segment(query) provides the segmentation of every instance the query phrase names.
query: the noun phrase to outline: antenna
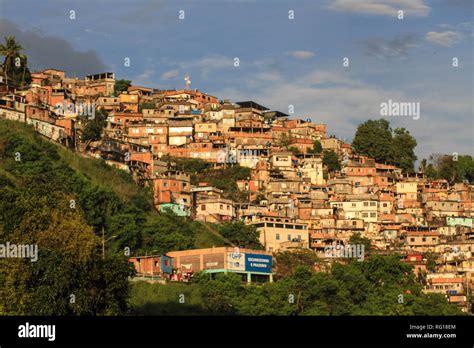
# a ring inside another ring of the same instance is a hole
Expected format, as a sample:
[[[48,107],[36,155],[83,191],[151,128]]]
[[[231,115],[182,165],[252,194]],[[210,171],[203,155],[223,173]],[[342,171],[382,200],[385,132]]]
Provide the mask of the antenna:
[[[185,83],[186,87],[186,90],[189,90],[189,86],[191,83],[191,82],[190,78],[188,74],[186,74],[184,78]]]

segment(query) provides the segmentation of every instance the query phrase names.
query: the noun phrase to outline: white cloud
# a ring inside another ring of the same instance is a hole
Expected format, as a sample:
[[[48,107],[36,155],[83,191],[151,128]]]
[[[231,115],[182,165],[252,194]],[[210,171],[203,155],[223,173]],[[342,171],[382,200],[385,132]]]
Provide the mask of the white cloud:
[[[423,17],[427,16],[431,8],[425,4],[423,0],[332,0],[329,6],[329,8],[334,10],[364,14],[377,15],[397,16],[399,10],[404,10],[404,15],[411,16],[416,16]]]
[[[454,31],[450,31],[438,32],[431,31],[426,34],[426,40],[436,45],[442,46],[445,47],[450,47],[461,42],[463,40],[464,36],[461,32]]]
[[[302,50],[297,50],[293,51],[290,51],[286,53],[296,59],[308,59],[314,56],[315,54],[314,52]]]
[[[140,85],[153,83],[150,80],[150,79],[153,75],[156,72],[152,69],[146,69],[143,73],[135,77],[132,82],[135,85]]]
[[[474,22],[464,22],[462,23],[461,23],[457,26],[463,30],[464,30],[468,32],[471,37],[474,37]]]
[[[168,80],[172,79],[178,76],[179,72],[179,70],[175,69],[173,70],[171,70],[167,71],[161,75],[161,79]]]
[[[272,73],[272,78],[262,79],[260,74],[246,78],[242,77],[242,82],[247,88],[230,87],[213,92],[225,99],[238,100],[254,100],[269,108],[287,113],[289,105],[294,105],[295,118],[311,118],[314,122],[327,124],[329,134],[333,134],[350,142],[354,135],[358,124],[370,119],[380,119],[380,104],[389,100],[404,102],[419,102],[421,106],[421,118],[415,121],[412,117],[387,117],[393,127],[406,127],[418,141],[416,152],[420,158],[427,157],[432,153],[448,153],[455,151],[462,153],[472,153],[473,143],[472,139],[473,121],[463,115],[471,115],[473,105],[468,93],[454,93],[444,98],[427,90],[423,83],[415,90],[405,91],[400,89],[384,88],[379,85],[365,82],[343,71],[332,71],[315,69],[304,76],[288,78]],[[445,115],[451,115],[448,120]],[[451,137],[455,132],[457,137]]]
[[[234,57],[228,57],[220,55],[213,55],[211,56],[204,57],[198,60],[195,60],[181,64],[181,68],[185,70],[190,70],[188,69],[196,68],[200,69],[201,77],[207,78],[212,71],[223,69],[229,69],[233,67],[234,61]]]
[[[276,82],[281,80],[282,78],[281,73],[277,71],[263,71],[265,72],[261,72],[254,75],[256,80],[272,82]]]
[[[363,43],[365,47],[365,53],[376,58],[381,59],[402,58],[407,56],[409,49],[418,46],[416,45],[417,37],[412,33],[406,33],[402,34],[399,34],[392,39],[375,38],[369,39],[364,42]]]

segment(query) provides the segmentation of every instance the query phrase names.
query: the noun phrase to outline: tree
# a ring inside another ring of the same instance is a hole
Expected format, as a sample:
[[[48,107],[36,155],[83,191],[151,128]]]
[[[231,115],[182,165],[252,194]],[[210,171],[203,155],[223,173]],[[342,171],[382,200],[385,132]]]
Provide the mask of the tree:
[[[460,179],[462,180],[466,180],[470,183],[474,183],[474,160],[472,156],[466,155],[462,155],[464,156],[458,156],[458,166],[460,174]]]
[[[429,180],[433,180],[438,178],[438,174],[436,169],[435,168],[432,163],[428,163],[428,160],[426,159],[422,159],[422,160],[420,163],[419,170],[424,173],[424,174]]]
[[[384,119],[377,120],[369,120],[359,125],[356,132],[352,145],[355,153],[371,157],[378,161],[384,162],[391,160],[392,144],[392,131],[388,121]]]
[[[395,165],[399,167],[405,171],[410,173],[414,172],[414,163],[417,158],[414,152],[414,150],[417,145],[416,139],[410,135],[409,131],[404,128],[396,128],[394,131],[394,135],[392,141],[391,158]]]
[[[428,179],[433,180],[438,179],[438,174],[436,170],[433,165],[434,164],[428,164],[425,171],[425,174]]]
[[[277,146],[279,146],[281,148],[288,149],[289,145],[291,144],[292,138],[290,134],[284,133],[280,135],[280,136],[277,140]]]
[[[337,155],[333,150],[325,150],[323,153],[323,164],[327,167],[330,172],[338,171],[342,168],[341,167],[338,156]]]
[[[356,132],[352,145],[355,153],[373,158],[378,162],[387,162],[395,165],[407,172],[414,172],[414,163],[417,159],[414,150],[417,145],[416,139],[404,128],[397,128],[392,131],[390,124],[387,120],[383,119],[377,120],[369,120],[359,125]]]
[[[27,59],[26,55],[22,54],[21,51],[23,48],[16,40],[13,36],[6,36],[5,39],[5,44],[0,44],[0,55],[5,56],[3,65],[5,82],[8,84],[8,80],[12,81],[14,85],[18,86],[23,85],[26,80],[29,84],[30,78],[30,73],[28,68],[27,70]]]
[[[258,249],[262,249],[262,246],[259,241],[259,234],[254,226],[250,225],[245,225],[243,222],[239,221],[237,222],[227,222],[219,226],[219,231],[222,236],[230,241],[239,247],[245,248]]]
[[[201,273],[194,276],[199,285],[199,289],[202,297],[204,305],[207,310],[212,311],[216,314],[224,315],[229,314],[237,314],[237,303],[240,301],[245,290],[240,276],[234,273],[222,274],[217,274],[214,280],[210,279],[211,274]]]
[[[313,269],[318,260],[316,253],[312,250],[304,249],[299,249],[294,251],[282,251],[275,254],[275,273],[277,277],[288,277],[293,275],[296,268],[300,266],[304,266]]]
[[[364,247],[364,252],[366,256],[370,251],[371,249],[371,243],[370,239],[363,237],[362,237],[360,233],[353,233],[349,240],[349,244],[356,245],[356,244],[363,245]]]
[[[431,252],[429,252],[425,254],[426,260],[426,266],[429,272],[434,272],[436,271],[436,261],[437,259],[435,254]]]
[[[434,163],[434,167],[438,177],[446,180],[451,183],[460,182],[466,180],[471,183],[474,181],[474,162],[472,156],[452,155],[443,155],[437,154],[430,157],[432,158]]]
[[[144,109],[153,109],[155,108],[155,104],[152,102],[143,102],[145,103],[140,103],[139,107],[139,111],[142,111]]]
[[[134,274],[127,260],[115,261],[104,266],[101,258],[97,253],[99,242],[91,227],[87,225],[79,209],[70,209],[70,199],[64,193],[54,190],[51,184],[42,187],[33,187],[20,176],[14,188],[1,188],[0,195],[10,197],[8,209],[9,215],[4,214],[6,206],[0,204],[0,217],[8,216],[9,224],[1,224],[6,227],[3,231],[5,239],[17,244],[37,244],[37,261],[32,262],[28,259],[0,260],[0,314],[15,315],[92,315],[123,314],[127,309],[128,286],[128,278]]]
[[[131,86],[132,81],[123,79],[121,79],[115,81],[114,92],[115,96],[118,96],[119,93],[127,91],[129,89],[127,88]]]
[[[313,148],[308,151],[309,153],[320,154],[323,150],[321,142],[318,140],[314,140],[313,143]]]
[[[85,118],[85,125],[82,131],[82,135],[81,140],[85,142],[96,141],[100,139],[102,134],[103,130],[107,123],[107,115],[108,115],[106,111],[102,109],[98,109],[95,113],[95,117],[93,119]]]
[[[300,149],[294,146],[291,146],[287,149],[291,152],[292,152],[293,155],[296,156],[300,154],[301,154],[301,153]]]
[[[447,180],[448,182],[452,182],[456,181],[457,176],[456,169],[456,164],[452,156],[440,154],[435,154],[430,158],[433,158],[434,166],[436,168],[437,174],[439,178]]]

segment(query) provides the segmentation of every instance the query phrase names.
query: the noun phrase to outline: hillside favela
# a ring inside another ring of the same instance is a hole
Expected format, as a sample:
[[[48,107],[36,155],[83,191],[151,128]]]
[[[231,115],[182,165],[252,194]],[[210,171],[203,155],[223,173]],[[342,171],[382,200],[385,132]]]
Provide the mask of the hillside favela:
[[[190,314],[285,315],[471,315],[474,263],[473,197],[474,163],[471,156],[460,153],[434,154],[426,158],[416,158],[417,141],[408,128],[393,126],[391,117],[370,117],[355,126],[351,143],[338,136],[338,131],[308,114],[299,115],[291,105],[281,111],[256,99],[234,100],[232,95],[211,95],[192,83],[193,77],[184,73],[175,89],[139,85],[109,70],[77,78],[55,67],[31,72],[20,41],[9,35],[0,47],[3,60],[0,82],[0,269],[0,315],[186,315]]]

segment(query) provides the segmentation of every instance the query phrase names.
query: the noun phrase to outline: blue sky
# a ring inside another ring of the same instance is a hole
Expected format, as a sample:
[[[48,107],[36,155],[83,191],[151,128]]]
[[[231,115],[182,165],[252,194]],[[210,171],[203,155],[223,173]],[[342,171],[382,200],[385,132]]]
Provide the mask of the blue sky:
[[[126,0],[44,1],[0,0],[0,35],[16,34],[30,56],[30,65],[36,68],[57,67],[82,75],[107,70],[116,72],[117,77],[131,79],[135,84],[158,88],[184,88],[184,74],[190,74],[192,86],[221,98],[235,101],[252,99],[270,108],[288,112],[288,105],[294,105],[295,117],[308,118],[328,124],[328,132],[350,141],[358,124],[370,118],[380,118],[380,104],[389,100],[420,103],[421,117],[417,120],[407,117],[387,117],[393,127],[404,126],[418,139],[417,155],[422,158],[434,153],[474,154],[473,55],[474,1],[470,0],[283,0],[262,1],[221,0],[130,1]],[[404,10],[404,20],[397,19],[397,10]],[[459,67],[452,67],[453,56],[459,59]],[[350,59],[349,67],[342,66],[344,56]],[[131,67],[124,67],[125,56],[130,58]],[[233,67],[234,57],[239,57],[240,67]],[[185,19],[178,19],[179,10],[185,10]],[[294,20],[287,19],[289,10],[294,10]],[[70,19],[70,10],[75,11],[75,20]]]

